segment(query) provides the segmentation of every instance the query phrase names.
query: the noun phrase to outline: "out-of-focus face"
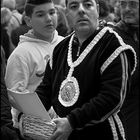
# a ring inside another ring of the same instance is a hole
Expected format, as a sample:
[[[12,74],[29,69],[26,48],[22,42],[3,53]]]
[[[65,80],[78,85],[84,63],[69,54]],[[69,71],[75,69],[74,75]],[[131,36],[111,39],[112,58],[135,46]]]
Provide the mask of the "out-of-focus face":
[[[120,7],[121,19],[127,23],[130,24],[138,25],[139,23],[139,0],[121,0],[119,1],[120,3]]]
[[[29,20],[29,25],[33,28],[35,35],[39,38],[44,40],[47,37],[51,35],[52,35],[52,34],[55,30],[57,26],[57,13],[55,7],[53,3],[47,3],[45,4],[44,4],[37,6],[33,9],[33,11],[32,15]]]
[[[99,18],[98,10],[98,6],[95,1],[96,0],[68,0],[67,9],[67,16],[73,27],[75,31],[82,32],[90,32],[88,33],[92,32],[97,28],[98,24],[98,16]]]

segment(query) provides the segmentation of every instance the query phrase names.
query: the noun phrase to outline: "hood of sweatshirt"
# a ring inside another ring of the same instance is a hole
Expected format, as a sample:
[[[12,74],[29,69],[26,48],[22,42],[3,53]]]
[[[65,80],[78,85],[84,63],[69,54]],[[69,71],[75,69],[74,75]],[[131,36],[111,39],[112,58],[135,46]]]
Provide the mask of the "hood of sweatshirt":
[[[58,35],[58,33],[55,29],[54,33],[54,37],[52,41],[50,42],[49,42],[36,38],[33,33],[33,30],[32,29],[30,30],[26,33],[25,34],[20,36],[20,39],[19,44],[23,43],[24,42],[28,42],[41,43],[45,43],[46,45],[46,43],[50,44],[54,44],[56,41],[57,43],[58,37],[60,38],[64,38],[63,37]]]
[[[51,55],[53,50],[58,43],[64,39],[64,37],[60,36],[56,30],[54,32],[54,36],[52,41],[51,42],[47,42],[47,41],[36,38],[33,34],[33,30],[32,29],[30,30],[25,34],[20,36],[20,40],[18,46],[23,48],[26,49],[32,49],[32,47],[38,49],[43,56],[46,57],[46,55]]]

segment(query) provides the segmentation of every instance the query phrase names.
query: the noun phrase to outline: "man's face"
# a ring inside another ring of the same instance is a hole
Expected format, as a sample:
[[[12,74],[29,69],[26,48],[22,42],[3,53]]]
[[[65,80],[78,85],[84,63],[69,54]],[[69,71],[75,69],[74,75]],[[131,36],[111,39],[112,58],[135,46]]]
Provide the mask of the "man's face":
[[[41,38],[41,37],[43,38],[47,37],[51,34],[53,33],[56,28],[57,24],[57,15],[56,10],[53,3],[45,3],[47,4],[43,4],[35,7],[33,11],[33,13],[30,19],[30,22],[33,29],[36,35]]]
[[[67,16],[73,27],[76,31],[91,31],[91,32],[95,30],[97,28],[98,24],[98,6],[95,1],[96,0],[68,0],[67,9]]]
[[[127,23],[130,24],[134,24],[135,25],[139,24],[139,0],[120,0],[120,7],[121,19]]]

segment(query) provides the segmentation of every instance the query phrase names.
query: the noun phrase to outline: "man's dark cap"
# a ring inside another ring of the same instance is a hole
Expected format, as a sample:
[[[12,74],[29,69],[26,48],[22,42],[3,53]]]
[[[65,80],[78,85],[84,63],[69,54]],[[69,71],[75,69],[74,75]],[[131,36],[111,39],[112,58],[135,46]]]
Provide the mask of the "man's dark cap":
[[[46,3],[53,2],[53,0],[26,0],[26,4],[37,5],[38,5]]]

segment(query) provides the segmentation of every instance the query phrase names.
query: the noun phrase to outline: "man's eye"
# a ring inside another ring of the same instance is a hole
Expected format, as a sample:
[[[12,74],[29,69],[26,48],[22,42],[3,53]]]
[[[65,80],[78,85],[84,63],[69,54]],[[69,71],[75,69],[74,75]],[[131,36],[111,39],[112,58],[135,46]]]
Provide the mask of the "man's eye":
[[[89,8],[93,5],[90,3],[86,3],[83,5],[87,8]]]
[[[77,9],[78,6],[76,5],[70,5],[70,7],[69,8],[73,10],[76,9]]]
[[[137,3],[134,1],[130,1],[129,4],[131,7],[136,8],[138,3]]]
[[[121,7],[126,7],[127,3],[128,2],[122,1],[120,3]]]

